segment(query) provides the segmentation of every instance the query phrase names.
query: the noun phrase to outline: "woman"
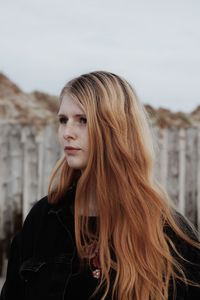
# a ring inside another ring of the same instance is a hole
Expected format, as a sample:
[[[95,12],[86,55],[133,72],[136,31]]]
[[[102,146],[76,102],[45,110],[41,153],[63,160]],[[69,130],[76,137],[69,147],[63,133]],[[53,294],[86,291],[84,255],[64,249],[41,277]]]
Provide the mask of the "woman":
[[[56,165],[50,180],[48,195],[42,199],[32,208],[25,221],[22,230],[12,241],[6,281],[0,298],[6,300],[15,299],[71,299],[101,299],[134,300],[200,299],[200,244],[193,230],[188,223],[171,205],[166,194],[155,183],[153,177],[153,147],[146,115],[131,86],[127,81],[114,74],[100,71],[83,75],[70,81],[61,91],[58,117],[60,122],[58,136],[65,155]]]

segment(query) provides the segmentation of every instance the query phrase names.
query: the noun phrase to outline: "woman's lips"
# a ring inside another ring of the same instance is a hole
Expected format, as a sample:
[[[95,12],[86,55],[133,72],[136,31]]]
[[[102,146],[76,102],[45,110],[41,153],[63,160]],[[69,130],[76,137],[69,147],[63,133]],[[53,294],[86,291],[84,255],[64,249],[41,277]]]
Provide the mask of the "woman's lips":
[[[69,154],[73,154],[78,153],[76,152],[80,150],[81,149],[70,147],[66,147],[64,148],[67,153]]]

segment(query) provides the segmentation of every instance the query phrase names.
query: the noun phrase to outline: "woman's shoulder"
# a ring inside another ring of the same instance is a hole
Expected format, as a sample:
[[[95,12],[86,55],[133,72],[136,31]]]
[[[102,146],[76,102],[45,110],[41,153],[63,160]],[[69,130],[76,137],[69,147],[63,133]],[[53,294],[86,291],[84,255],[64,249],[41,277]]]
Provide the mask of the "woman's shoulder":
[[[44,223],[49,213],[53,211],[55,212],[60,210],[61,209],[69,207],[72,205],[75,195],[75,188],[76,187],[72,186],[67,191],[59,200],[57,203],[49,203],[48,199],[48,195],[47,195],[36,201],[30,210],[25,219],[23,225],[23,229],[27,227],[31,227],[32,228],[36,226],[38,227],[39,224]]]
[[[193,224],[192,224],[188,218],[176,210],[174,210],[173,213],[173,215],[175,222],[177,225],[185,235],[186,235],[191,239],[197,242],[199,242],[199,234],[197,230]],[[165,232],[168,236],[176,241],[177,239],[177,242],[182,240],[179,236],[169,224],[166,224],[165,228]]]
[[[181,264],[186,271],[187,277],[195,282],[197,281],[200,282],[200,245],[199,236],[198,232],[189,220],[179,212],[175,211],[174,216],[176,223],[183,233],[199,246],[195,246],[187,240],[183,238],[183,237],[176,233],[174,229],[168,225],[165,227],[165,232],[167,236],[173,244],[175,248],[171,247],[170,242],[169,244],[172,254]],[[181,256],[177,255],[177,251],[181,255]]]
[[[28,213],[24,221],[23,227],[24,226],[28,223],[33,222],[44,216],[48,211],[50,207],[50,204],[48,202],[48,197],[47,195],[43,197],[35,202]]]
[[[197,230],[193,224],[190,221],[187,217],[176,211],[175,215],[176,217],[177,222],[179,226],[183,231],[185,233],[192,239],[198,241],[199,241],[199,234]]]
[[[40,199],[35,202],[28,213],[24,220],[22,227],[20,231],[21,241],[27,241],[31,244],[33,239],[44,225],[44,224],[50,205],[48,202],[48,196],[46,195]]]

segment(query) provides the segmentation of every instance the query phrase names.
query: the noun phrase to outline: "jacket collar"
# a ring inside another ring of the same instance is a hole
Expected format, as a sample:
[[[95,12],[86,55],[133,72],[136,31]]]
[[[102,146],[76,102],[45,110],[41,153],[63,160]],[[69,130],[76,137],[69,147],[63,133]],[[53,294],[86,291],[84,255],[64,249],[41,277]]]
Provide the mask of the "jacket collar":
[[[76,184],[73,184],[67,191],[64,197],[56,204],[51,204],[48,213],[48,215],[55,215],[61,224],[66,230],[70,230],[71,232],[73,225],[74,227],[74,204],[76,189]]]
[[[69,211],[70,209],[72,215],[73,213],[74,205],[76,189],[76,184],[74,184],[70,186],[65,195],[61,198],[59,202],[55,204],[51,204],[49,209],[48,214],[54,213],[58,213],[60,211]]]

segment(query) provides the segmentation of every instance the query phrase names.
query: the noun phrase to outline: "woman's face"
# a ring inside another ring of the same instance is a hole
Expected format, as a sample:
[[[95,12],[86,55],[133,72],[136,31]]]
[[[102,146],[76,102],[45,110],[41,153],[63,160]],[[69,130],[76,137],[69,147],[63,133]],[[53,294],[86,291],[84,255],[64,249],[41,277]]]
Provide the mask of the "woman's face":
[[[58,114],[59,120],[58,138],[61,145],[65,153],[68,164],[71,168],[83,170],[87,166],[89,152],[88,145],[88,129],[86,116],[81,107],[67,94],[63,96],[59,110]]]

